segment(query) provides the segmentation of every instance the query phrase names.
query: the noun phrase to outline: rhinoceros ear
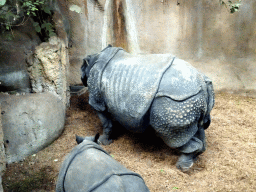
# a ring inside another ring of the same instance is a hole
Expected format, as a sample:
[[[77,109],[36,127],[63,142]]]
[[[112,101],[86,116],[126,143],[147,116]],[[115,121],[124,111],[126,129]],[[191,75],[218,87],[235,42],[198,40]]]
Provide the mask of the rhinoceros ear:
[[[83,66],[84,64],[87,68],[89,65],[89,64],[87,60],[87,58],[86,58],[84,59],[83,60]]]
[[[80,136],[76,135],[76,140],[77,144],[81,144],[79,143],[83,142],[84,138]]]
[[[99,142],[97,142],[98,140],[100,135],[101,134],[97,133],[94,138],[94,142],[97,143]]]
[[[113,46],[110,44],[108,46],[104,48],[101,52],[103,52],[107,49]]]

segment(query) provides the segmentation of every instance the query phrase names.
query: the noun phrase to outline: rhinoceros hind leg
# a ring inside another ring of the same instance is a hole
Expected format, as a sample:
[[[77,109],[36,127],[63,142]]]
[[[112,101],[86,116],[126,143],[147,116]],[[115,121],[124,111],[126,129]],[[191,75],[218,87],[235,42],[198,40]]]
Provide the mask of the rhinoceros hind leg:
[[[192,137],[190,141],[181,147],[178,148],[178,149],[182,154],[176,164],[176,167],[182,171],[185,172],[189,170],[193,165],[199,155],[201,154],[206,150],[205,135],[203,127],[199,127],[199,129],[195,135],[195,136]]]
[[[104,134],[100,136],[98,140],[98,143],[104,145],[109,145],[114,141],[111,139],[109,139],[109,136],[105,134]]]
[[[193,166],[194,162],[196,159],[197,155],[193,154],[195,153],[192,153],[188,154],[182,154],[179,158],[176,164],[176,167],[182,171],[182,172],[186,172],[190,170],[189,169]]]

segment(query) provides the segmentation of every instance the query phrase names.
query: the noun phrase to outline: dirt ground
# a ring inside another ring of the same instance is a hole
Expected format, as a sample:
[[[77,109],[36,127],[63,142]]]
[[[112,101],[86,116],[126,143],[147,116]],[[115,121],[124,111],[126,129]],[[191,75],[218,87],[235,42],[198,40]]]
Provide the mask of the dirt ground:
[[[215,107],[212,112],[212,123],[206,131],[208,149],[200,157],[189,173],[183,173],[176,169],[175,164],[178,158],[178,153],[168,147],[158,138],[154,136],[151,132],[143,134],[136,134],[130,133],[122,129],[118,124],[114,126],[119,130],[113,144],[102,147],[112,155],[112,157],[131,170],[140,174],[144,179],[151,192],[184,191],[208,192],[215,191],[221,191],[252,192],[256,190],[256,99],[227,94],[217,94]],[[67,113],[65,129],[62,135],[48,147],[38,153],[27,158],[21,162],[8,165],[7,170],[3,178],[3,184],[5,191],[54,191],[59,168],[65,157],[76,144],[75,139],[75,134],[83,136],[95,135],[98,132],[102,132],[100,123],[98,118],[88,104],[88,95],[77,97],[71,98],[71,106]]]

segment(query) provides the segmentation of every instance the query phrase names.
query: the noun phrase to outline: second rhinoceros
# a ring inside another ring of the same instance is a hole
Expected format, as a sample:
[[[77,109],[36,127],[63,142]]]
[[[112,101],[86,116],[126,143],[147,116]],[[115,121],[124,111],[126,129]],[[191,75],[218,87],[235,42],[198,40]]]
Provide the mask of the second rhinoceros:
[[[60,170],[56,186],[56,192],[138,192],[150,192],[144,181],[142,177],[138,174],[129,170],[123,166],[109,155],[106,151],[97,144],[97,135],[94,137],[86,137],[84,138],[77,136],[76,140],[79,145],[77,146],[68,154],[63,163]]]
[[[169,54],[143,54],[133,55],[126,52],[121,48],[109,46],[97,54],[90,55],[85,58],[81,68],[82,72],[82,82],[86,87],[88,84],[89,96],[89,103],[96,111],[103,125],[103,134],[98,141],[105,145],[111,144],[112,120],[116,120],[127,129],[134,132],[144,132],[150,125],[154,129],[156,133],[169,147],[178,149],[181,154],[176,166],[183,171],[187,171],[193,164],[197,156],[206,150],[205,138],[205,129],[209,127],[211,120],[210,113],[214,105],[214,93],[212,83],[210,79],[198,71],[188,63]]]

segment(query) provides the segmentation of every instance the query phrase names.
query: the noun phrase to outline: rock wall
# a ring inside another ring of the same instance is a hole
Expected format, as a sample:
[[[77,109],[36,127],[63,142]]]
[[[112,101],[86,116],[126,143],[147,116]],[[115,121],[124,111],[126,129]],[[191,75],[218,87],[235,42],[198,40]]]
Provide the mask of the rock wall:
[[[54,36],[50,38],[48,42],[41,43],[40,45],[35,48],[35,53],[31,55],[27,58],[28,68],[32,89],[32,92],[37,93],[50,92],[57,96],[61,100],[65,106],[69,106],[69,100],[70,96],[69,89],[69,85],[67,79],[68,78],[69,66],[68,54],[66,49],[66,45],[64,41]]]
[[[88,54],[91,54],[97,52],[102,49],[102,36],[104,20],[104,14],[105,0],[100,0],[96,1],[86,0],[81,1],[75,0],[66,1],[64,0],[58,0],[58,3],[63,15],[67,17],[69,21],[70,30],[69,31],[69,44],[70,68],[69,83],[73,85],[76,84],[81,84],[80,76],[81,78],[80,68],[82,63],[82,59]],[[90,47],[90,49],[87,48]]]
[[[55,25],[57,37],[51,37],[48,42],[41,43],[41,42],[33,27],[32,23],[29,19],[22,25],[18,27],[13,27],[12,31],[3,33],[0,36],[0,98],[1,112],[2,128],[0,125],[0,184],[1,182],[1,175],[2,171],[5,166],[5,160],[9,163],[19,161],[27,156],[37,152],[52,142],[61,134],[64,127],[66,109],[69,105],[70,96],[68,78],[69,67],[68,44],[68,38],[65,26],[65,17],[62,16],[61,11],[57,5],[55,5],[53,20]],[[6,159],[4,158],[6,153]]]
[[[239,92],[243,94],[256,95],[256,59],[256,53],[255,49],[256,45],[256,23],[254,22],[256,18],[256,1],[243,0],[239,11],[231,15],[225,6],[220,5],[218,1],[201,0],[197,1],[194,0],[190,1],[183,0],[173,1],[169,0],[163,1],[153,1],[131,0],[130,2],[133,6],[135,17],[137,18],[136,23],[140,48],[145,53],[166,53],[171,52],[180,58],[188,61],[212,79],[214,83],[214,87],[216,91],[224,91]]]
[[[31,90],[29,76],[27,70],[26,59],[27,55],[31,54],[37,45],[41,42],[35,31],[31,22],[28,20],[23,25],[10,32],[1,33],[0,36],[0,92],[10,91],[21,92],[30,92]]]
[[[72,45],[70,52],[72,56],[71,63],[72,78],[70,80],[70,84],[77,84],[81,83],[79,74],[82,58],[89,54],[101,51],[102,47],[106,42],[117,46],[121,46],[134,53],[171,53],[182,59],[186,60],[213,79],[216,91],[225,90],[244,93],[255,92],[256,88],[255,69],[256,61],[255,59],[256,35],[255,31],[256,27],[256,2],[249,0],[243,0],[238,13],[230,14],[228,9],[224,6],[219,4],[218,0],[211,1],[209,0],[150,0],[146,1],[140,0],[100,0],[96,1],[92,0],[83,1],[73,0],[66,3],[66,10],[65,14],[69,16],[69,20],[71,24],[71,37],[70,41]],[[72,5],[76,5],[81,8],[79,13],[70,9]],[[101,5],[101,10],[96,2]],[[60,3],[65,1],[59,0]]]
[[[1,192],[3,192],[2,181],[2,177],[6,168],[6,158],[5,153],[4,142],[3,138],[4,139],[3,131],[2,126],[2,116],[0,112],[0,191]],[[0,106],[0,110],[1,112],[1,104]]]

